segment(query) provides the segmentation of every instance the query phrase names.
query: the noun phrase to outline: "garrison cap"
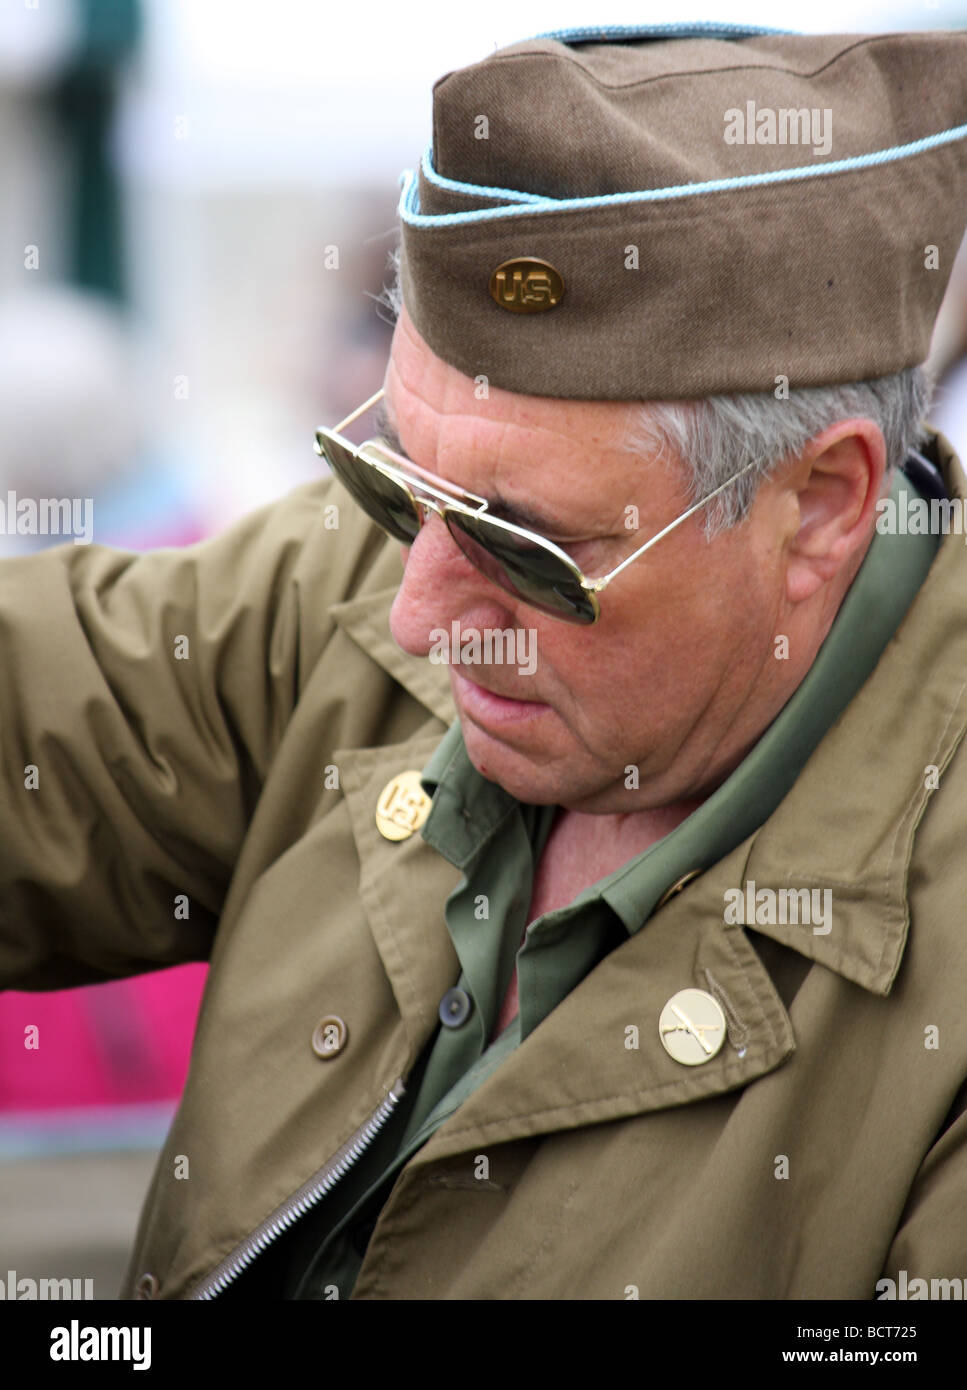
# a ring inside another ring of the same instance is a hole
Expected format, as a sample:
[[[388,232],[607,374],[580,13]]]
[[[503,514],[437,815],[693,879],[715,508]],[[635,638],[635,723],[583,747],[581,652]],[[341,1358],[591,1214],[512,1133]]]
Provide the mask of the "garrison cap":
[[[741,26],[667,24],[562,30],[516,43],[439,79],[433,87],[432,139],[418,171],[404,170],[400,203],[402,293],[413,324],[435,354],[462,372],[513,392],[576,399],[665,399],[773,389],[782,375],[793,388],[875,378],[922,362],[967,219],[967,32],[812,35]]]

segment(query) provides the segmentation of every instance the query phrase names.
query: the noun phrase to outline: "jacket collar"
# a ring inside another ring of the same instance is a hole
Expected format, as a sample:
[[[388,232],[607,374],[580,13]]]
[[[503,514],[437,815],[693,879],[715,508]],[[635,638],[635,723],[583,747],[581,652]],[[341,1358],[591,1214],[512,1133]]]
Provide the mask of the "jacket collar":
[[[748,842],[749,853],[737,888],[751,880],[760,887],[829,888],[832,892],[833,930],[818,936],[798,925],[754,925],[756,929],[877,994],[888,995],[899,969],[910,923],[907,880],[917,826],[967,728],[967,572],[967,537],[952,533],[944,537],[921,589],[871,676],[824,739],[773,816]],[[935,435],[936,454],[951,498],[967,499],[967,477],[948,440]]]
[[[393,642],[389,627],[389,615],[402,575],[401,567],[398,580],[391,586],[330,606],[329,612],[343,632],[432,713],[449,725],[456,717],[447,667],[406,653]]]

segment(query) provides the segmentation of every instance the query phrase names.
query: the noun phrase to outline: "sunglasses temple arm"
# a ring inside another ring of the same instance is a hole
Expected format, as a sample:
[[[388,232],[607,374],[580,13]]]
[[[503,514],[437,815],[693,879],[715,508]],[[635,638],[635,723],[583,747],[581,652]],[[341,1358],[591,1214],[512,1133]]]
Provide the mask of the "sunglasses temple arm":
[[[722,492],[739,480],[742,476],[758,465],[754,462],[749,464],[687,510],[659,532],[602,579],[593,581],[589,588],[595,593],[599,592],[615,577],[642,554]]]
[[[342,421],[334,427],[333,433],[339,434],[350,424],[379,400],[384,395],[384,388],[381,388],[360,406]]]

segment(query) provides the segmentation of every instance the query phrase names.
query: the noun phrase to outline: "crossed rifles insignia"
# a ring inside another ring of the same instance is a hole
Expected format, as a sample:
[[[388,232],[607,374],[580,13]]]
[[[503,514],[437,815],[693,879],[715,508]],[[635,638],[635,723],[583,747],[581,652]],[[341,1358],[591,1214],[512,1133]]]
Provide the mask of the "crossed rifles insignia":
[[[696,989],[688,989],[679,992],[666,1003],[659,1020],[659,1034],[665,1050],[677,1061],[685,1065],[698,1065],[713,1058],[720,1050],[725,1040],[725,1016],[719,1003],[710,993]]]

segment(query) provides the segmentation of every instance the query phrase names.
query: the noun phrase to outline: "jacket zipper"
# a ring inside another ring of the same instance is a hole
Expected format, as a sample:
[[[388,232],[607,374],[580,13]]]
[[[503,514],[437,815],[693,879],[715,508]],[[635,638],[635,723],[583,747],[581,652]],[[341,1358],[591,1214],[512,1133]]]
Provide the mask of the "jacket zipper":
[[[357,1161],[384,1125],[406,1090],[400,1078],[373,1114],[346,1142],[311,1179],[260,1225],[198,1285],[186,1297],[195,1300],[209,1300],[221,1294],[259,1254],[331,1189]]]

